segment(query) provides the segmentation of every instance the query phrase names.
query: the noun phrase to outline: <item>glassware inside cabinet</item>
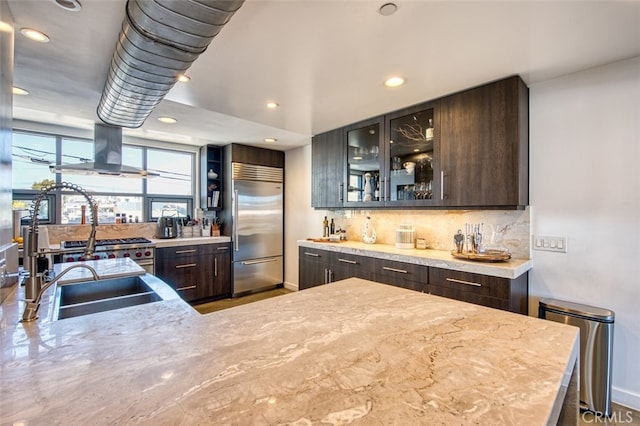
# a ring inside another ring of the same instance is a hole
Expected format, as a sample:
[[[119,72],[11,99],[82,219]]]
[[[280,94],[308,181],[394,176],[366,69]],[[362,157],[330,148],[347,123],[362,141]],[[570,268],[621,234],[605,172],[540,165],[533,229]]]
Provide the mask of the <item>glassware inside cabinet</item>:
[[[432,189],[434,177],[433,166],[434,144],[434,114],[433,109],[427,109],[417,112],[390,119],[389,123],[390,187],[390,201],[411,200],[425,200],[432,199],[433,194]]]
[[[348,129],[346,135],[347,139],[348,173],[348,179],[346,201],[356,203],[367,203],[380,201],[381,193],[380,175],[381,163],[380,143],[381,139],[381,122],[378,121],[370,123],[365,123],[352,129]]]

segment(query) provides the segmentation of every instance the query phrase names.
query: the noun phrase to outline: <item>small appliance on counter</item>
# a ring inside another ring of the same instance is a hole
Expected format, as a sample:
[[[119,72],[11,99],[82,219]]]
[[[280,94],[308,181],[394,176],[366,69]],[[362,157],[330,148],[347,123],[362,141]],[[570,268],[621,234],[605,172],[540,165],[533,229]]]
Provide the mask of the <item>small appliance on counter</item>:
[[[415,231],[412,225],[402,225],[402,223],[396,231],[396,238],[395,247],[402,249],[413,249],[415,242]]]
[[[176,238],[178,235],[178,221],[177,217],[165,216],[164,215],[159,218],[158,217],[156,237],[160,239],[167,239]]]

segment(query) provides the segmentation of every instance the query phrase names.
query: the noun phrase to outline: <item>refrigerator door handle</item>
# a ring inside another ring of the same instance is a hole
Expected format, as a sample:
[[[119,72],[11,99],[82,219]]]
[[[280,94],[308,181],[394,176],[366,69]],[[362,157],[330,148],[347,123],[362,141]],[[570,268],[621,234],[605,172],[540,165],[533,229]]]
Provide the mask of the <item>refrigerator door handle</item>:
[[[239,251],[239,245],[238,222],[238,194],[239,196],[238,189],[234,190],[233,211],[233,225],[234,245],[234,249],[236,252]]]
[[[278,260],[278,258],[269,258],[271,259],[266,259],[247,261],[242,261],[241,264],[246,265],[260,264],[263,263],[274,262]]]

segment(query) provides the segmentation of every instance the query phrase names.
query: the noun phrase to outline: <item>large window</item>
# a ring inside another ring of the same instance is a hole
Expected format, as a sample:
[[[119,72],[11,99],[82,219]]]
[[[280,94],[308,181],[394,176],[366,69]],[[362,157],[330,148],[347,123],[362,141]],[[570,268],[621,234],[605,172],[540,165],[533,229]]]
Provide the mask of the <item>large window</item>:
[[[192,213],[195,176],[195,154],[191,152],[127,145],[122,146],[122,165],[151,170],[161,175],[151,179],[129,178],[95,175],[82,175],[65,173],[53,174],[48,166],[55,164],[74,164],[93,161],[94,153],[93,140],[15,131],[13,135],[13,188],[14,210],[28,208],[35,195],[46,185],[64,182],[76,184],[91,194],[98,206],[98,220],[100,224],[114,223],[123,216],[132,221],[152,221],[158,217],[157,202],[162,197],[163,206],[177,206],[181,215]],[[88,203],[83,196],[64,189],[50,192],[41,205],[39,217],[43,222],[66,224],[81,224],[83,207]],[[91,213],[85,209],[87,221],[91,221]]]

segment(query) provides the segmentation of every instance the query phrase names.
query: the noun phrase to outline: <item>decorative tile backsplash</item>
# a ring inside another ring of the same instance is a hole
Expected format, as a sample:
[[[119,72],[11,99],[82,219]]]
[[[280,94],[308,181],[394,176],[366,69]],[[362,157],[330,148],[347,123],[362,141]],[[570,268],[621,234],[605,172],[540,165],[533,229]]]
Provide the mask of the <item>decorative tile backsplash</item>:
[[[455,248],[453,237],[459,228],[465,233],[465,223],[482,223],[484,231],[484,241],[488,243],[492,237],[492,229],[496,231],[494,241],[502,236],[502,242],[511,253],[514,258],[530,259],[530,208],[518,211],[492,210],[449,210],[435,211],[413,210],[395,211],[377,210],[373,211],[355,210],[327,211],[328,218],[334,218],[337,228],[347,229],[347,239],[355,241],[362,241],[362,230],[367,214],[371,217],[377,236],[376,243],[395,244],[396,230],[402,225],[408,224],[414,226],[416,238],[425,238],[427,248],[439,250],[451,250]]]

